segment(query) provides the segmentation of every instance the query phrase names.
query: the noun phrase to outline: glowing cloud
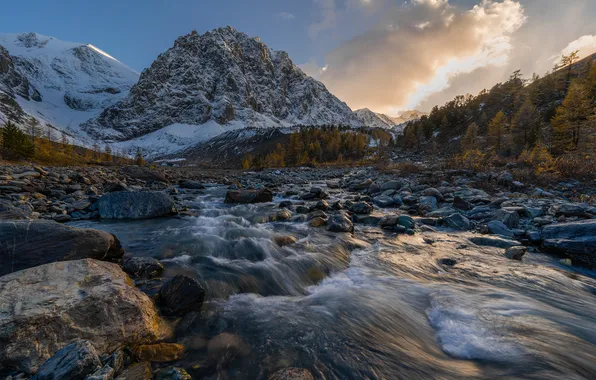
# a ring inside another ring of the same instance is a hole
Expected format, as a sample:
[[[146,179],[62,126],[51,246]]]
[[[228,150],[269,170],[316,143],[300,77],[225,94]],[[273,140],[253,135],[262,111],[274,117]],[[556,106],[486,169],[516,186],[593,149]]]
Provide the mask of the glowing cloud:
[[[308,74],[315,74],[339,97],[355,109],[367,107],[379,112],[390,112],[396,109],[413,109],[429,96],[448,87],[453,78],[487,66],[501,66],[507,63],[512,49],[512,36],[526,21],[523,8],[519,2],[511,0],[494,1],[485,0],[471,9],[461,9],[451,5],[448,0],[412,0],[405,5],[393,8],[377,27],[355,38],[332,51],[325,57],[326,69],[322,70],[312,62],[302,67]]]

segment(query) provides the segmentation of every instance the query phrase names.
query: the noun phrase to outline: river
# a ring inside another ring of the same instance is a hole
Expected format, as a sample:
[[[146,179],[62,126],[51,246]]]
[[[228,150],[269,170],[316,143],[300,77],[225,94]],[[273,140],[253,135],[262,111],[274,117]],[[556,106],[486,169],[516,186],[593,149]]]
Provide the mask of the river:
[[[446,230],[420,231],[412,236],[387,232],[375,227],[357,224],[354,235],[332,233],[302,221],[268,222],[266,216],[278,209],[279,197],[269,204],[231,206],[223,203],[226,187],[213,185],[186,203],[201,216],[121,222],[73,222],[74,226],[99,228],[113,233],[120,239],[127,255],[156,257],[166,266],[166,277],[182,272],[198,278],[205,288],[208,300],[202,312],[174,321],[177,341],[186,345],[186,358],[175,364],[188,370],[194,378],[245,379],[266,379],[274,370],[289,366],[307,368],[318,379],[459,379],[463,378],[596,379],[596,272],[560,264],[557,258],[534,252],[526,253],[522,263],[505,259],[502,249],[475,246],[466,240],[470,234]],[[296,244],[280,247],[271,239],[289,234],[299,240]],[[147,282],[139,284],[149,295],[156,292],[158,283]],[[375,210],[375,215],[390,214],[397,210]],[[447,265],[440,259],[453,259],[456,265]],[[341,199],[344,195],[339,191],[331,199]]]

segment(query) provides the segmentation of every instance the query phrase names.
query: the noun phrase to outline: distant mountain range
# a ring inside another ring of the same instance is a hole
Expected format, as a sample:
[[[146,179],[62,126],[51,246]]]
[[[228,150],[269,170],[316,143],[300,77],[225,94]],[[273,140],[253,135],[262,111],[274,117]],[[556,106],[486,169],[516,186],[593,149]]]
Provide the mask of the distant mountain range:
[[[110,142],[117,148],[133,152],[138,146],[154,157],[184,150],[226,132],[246,128],[285,128],[302,125],[343,125],[355,127],[365,126],[401,130],[398,126],[421,115],[417,110],[393,118],[364,109],[354,112],[343,102],[329,92],[323,84],[308,76],[297,67],[285,52],[272,50],[259,40],[226,26],[201,35],[195,32],[178,38],[172,47],[162,54],[140,75],[108,54],[91,45],[67,42],[33,33],[17,34],[0,34],[0,120],[11,119],[24,126],[34,118],[44,126],[63,131],[77,141],[89,144],[95,141]]]

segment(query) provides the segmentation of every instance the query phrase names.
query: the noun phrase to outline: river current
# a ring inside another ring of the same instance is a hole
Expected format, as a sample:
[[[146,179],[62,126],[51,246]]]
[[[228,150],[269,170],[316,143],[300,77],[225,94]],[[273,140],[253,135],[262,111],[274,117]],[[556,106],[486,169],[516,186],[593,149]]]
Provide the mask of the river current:
[[[208,294],[204,310],[172,322],[175,327],[175,341],[185,344],[186,356],[176,365],[187,369],[194,378],[243,379],[264,379],[278,369],[290,366],[306,368],[318,379],[459,379],[463,378],[596,379],[596,272],[560,264],[557,258],[529,251],[521,262],[505,259],[502,249],[476,246],[468,241],[469,234],[446,230],[420,231],[412,236],[383,231],[377,227],[356,224],[355,235],[331,233],[322,228],[310,227],[305,220],[269,222],[267,216],[279,210],[280,197],[269,204],[247,205],[227,205],[223,203],[226,187],[213,185],[187,201],[189,207],[198,211],[199,216],[122,222],[73,222],[73,226],[98,228],[115,233],[128,255],[160,258],[166,269],[165,276],[184,273],[199,279]],[[296,244],[280,247],[272,239],[287,234],[299,239]],[[139,284],[149,295],[156,292],[158,283],[147,282]],[[392,214],[397,210],[375,210],[374,215]],[[336,191],[331,200],[340,199],[345,195]]]

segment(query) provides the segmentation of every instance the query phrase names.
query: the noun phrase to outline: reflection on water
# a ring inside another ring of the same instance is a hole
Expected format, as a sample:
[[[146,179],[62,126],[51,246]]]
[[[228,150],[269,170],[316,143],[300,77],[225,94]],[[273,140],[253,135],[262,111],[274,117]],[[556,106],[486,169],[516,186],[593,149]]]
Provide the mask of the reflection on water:
[[[176,321],[176,340],[185,344],[187,355],[178,363],[196,377],[237,379],[266,378],[275,369],[291,366],[308,368],[319,379],[385,379],[476,378],[596,379],[596,284],[594,271],[565,269],[549,256],[527,253],[523,263],[503,259],[502,250],[476,247],[466,241],[466,234],[440,233],[422,233],[412,236],[387,234],[374,227],[358,227],[354,238],[309,227],[304,221],[266,222],[268,215],[277,210],[277,204],[228,206],[222,203],[224,188],[214,187],[191,201],[201,216],[129,222],[77,222],[73,225],[104,229],[117,235],[129,255],[159,257],[166,267],[166,275],[182,272],[196,276],[206,288],[209,301],[201,314],[193,314]],[[299,241],[281,248],[271,239],[289,234]],[[440,264],[445,257],[454,260],[455,266]]]

